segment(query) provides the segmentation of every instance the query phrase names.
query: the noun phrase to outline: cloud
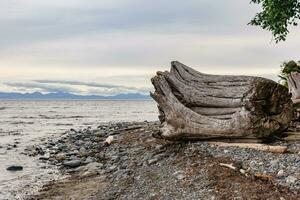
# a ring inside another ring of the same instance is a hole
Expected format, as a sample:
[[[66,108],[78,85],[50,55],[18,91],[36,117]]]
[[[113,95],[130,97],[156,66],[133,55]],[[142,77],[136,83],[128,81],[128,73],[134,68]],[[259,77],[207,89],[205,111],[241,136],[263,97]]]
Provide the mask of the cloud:
[[[287,42],[278,44],[272,43],[270,33],[247,25],[251,17],[256,13],[259,8],[249,4],[249,1],[228,0],[224,1],[198,0],[183,1],[179,0],[88,0],[54,0],[50,1],[30,0],[1,0],[0,5],[0,81],[11,83],[11,86],[0,84],[0,91],[9,89],[48,91],[68,91],[79,93],[108,93],[139,91],[144,92],[151,87],[150,78],[158,70],[167,70],[171,60],[178,60],[203,72],[217,74],[237,74],[258,75],[276,78],[281,62],[288,59],[298,59],[298,48],[300,44],[299,27],[292,30]],[[30,81],[39,80],[40,82]]]
[[[238,34],[243,30],[247,28],[247,23],[256,10],[254,6],[250,6],[247,2],[242,2],[231,0],[217,2],[213,2],[209,0],[191,0],[187,1],[175,0],[155,0],[151,1],[145,0],[89,0],[88,2],[84,0],[50,1],[41,3],[41,1],[35,0],[19,0],[15,1],[3,0],[0,3],[0,25],[1,29],[0,36],[0,47],[1,49],[20,45],[46,41],[50,41],[95,33],[101,34],[128,31],[141,31],[163,33],[169,33],[180,32],[204,34],[208,35],[229,34]]]
[[[34,80],[34,82],[46,84],[62,84],[76,86],[83,86],[99,88],[116,89],[130,90],[137,91],[141,91],[143,92],[152,90],[150,88],[140,87],[131,87],[119,85],[110,84],[100,83],[91,82],[75,81],[57,80]]]
[[[24,83],[14,82],[3,83],[7,87],[11,87],[9,91],[20,92],[30,92],[37,91],[45,93],[58,92],[66,92],[76,94],[80,94],[89,95],[93,94],[98,95],[113,95],[123,93],[138,93],[147,94],[152,89],[148,88],[129,87],[118,85],[106,84],[90,82],[72,81],[50,80],[35,80],[37,81],[28,82]]]
[[[78,93],[82,92],[78,89],[70,87],[65,86],[49,85],[37,83],[25,83],[12,82],[8,83],[4,83],[4,85],[8,86],[13,87],[15,91],[32,91],[51,92],[66,92],[74,93]]]

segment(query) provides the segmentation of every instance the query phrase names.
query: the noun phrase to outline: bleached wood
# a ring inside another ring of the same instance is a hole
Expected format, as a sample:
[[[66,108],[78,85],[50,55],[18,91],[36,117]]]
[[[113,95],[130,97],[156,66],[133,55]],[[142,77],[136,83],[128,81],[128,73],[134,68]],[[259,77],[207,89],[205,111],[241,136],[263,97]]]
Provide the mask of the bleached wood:
[[[287,128],[292,118],[293,109],[291,100],[287,89],[273,81],[259,77],[243,76],[227,76],[203,74],[176,61],[171,63],[171,71],[157,72],[156,76],[152,78],[152,82],[155,88],[155,92],[150,95],[157,101],[160,114],[159,118],[162,124],[161,131],[161,136],[166,139],[174,140],[179,139],[210,139],[214,138],[233,139],[259,139],[263,140],[267,138],[271,135],[282,131]]]
[[[275,146],[263,144],[249,143],[233,143],[215,142],[209,142],[210,144],[215,145],[221,147],[233,147],[246,148],[253,149],[266,152],[277,153],[286,153],[288,148],[285,146]]]
[[[289,74],[288,79],[288,83],[289,91],[292,95],[292,100],[295,101],[300,100],[300,73],[296,72],[291,72],[293,73]]]

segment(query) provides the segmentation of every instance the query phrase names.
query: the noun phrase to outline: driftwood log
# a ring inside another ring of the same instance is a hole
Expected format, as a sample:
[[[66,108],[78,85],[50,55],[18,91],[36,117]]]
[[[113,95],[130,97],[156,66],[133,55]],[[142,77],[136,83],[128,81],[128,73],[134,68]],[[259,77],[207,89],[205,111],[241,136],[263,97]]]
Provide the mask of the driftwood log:
[[[289,90],[289,91],[292,95],[292,100],[299,100],[300,98],[300,73],[296,72],[292,72],[291,75],[290,73],[287,79]]]
[[[247,76],[211,75],[201,73],[176,61],[171,63],[171,71],[159,72],[151,80],[155,88],[155,92],[150,94],[158,104],[158,108],[160,113],[159,117],[161,124],[159,136],[163,138],[171,140],[210,139],[226,139],[231,141],[246,142],[261,142],[267,140],[274,134],[280,133],[288,127],[293,116],[293,105],[288,89],[271,80],[263,78]]]
[[[292,96],[292,100],[294,104],[294,108],[297,109],[299,109],[300,107],[300,73],[296,72],[292,72],[288,75],[287,79],[289,91],[290,92]]]

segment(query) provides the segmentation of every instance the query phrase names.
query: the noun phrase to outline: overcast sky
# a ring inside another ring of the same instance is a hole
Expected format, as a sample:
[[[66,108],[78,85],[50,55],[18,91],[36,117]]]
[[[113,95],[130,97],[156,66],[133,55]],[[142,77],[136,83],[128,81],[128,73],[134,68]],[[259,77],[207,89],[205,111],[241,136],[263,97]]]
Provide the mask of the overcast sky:
[[[170,66],[170,61],[177,60],[195,68],[201,72],[219,74],[238,74],[257,75],[275,79],[282,62],[289,59],[300,59],[300,27],[294,28],[289,36],[287,41],[277,44],[273,41],[270,33],[247,25],[251,17],[260,9],[256,5],[249,4],[249,0],[225,0],[221,1],[201,0],[91,0],[53,0],[49,1],[33,0],[0,0],[0,91],[7,91],[30,92],[35,91],[46,92],[65,91],[80,94],[102,94],[106,95],[130,92],[146,92],[151,89],[150,77],[158,70],[167,70]]]

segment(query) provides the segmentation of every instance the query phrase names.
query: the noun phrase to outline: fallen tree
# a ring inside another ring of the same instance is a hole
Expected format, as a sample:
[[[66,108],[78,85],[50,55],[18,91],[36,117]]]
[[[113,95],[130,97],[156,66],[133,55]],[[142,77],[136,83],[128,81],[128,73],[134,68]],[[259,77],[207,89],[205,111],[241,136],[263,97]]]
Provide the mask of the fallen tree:
[[[271,80],[263,78],[247,76],[211,75],[201,73],[176,61],[171,63],[171,71],[159,72],[151,80],[155,88],[155,92],[150,94],[157,101],[160,114],[161,127],[159,135],[163,138],[171,140],[192,139],[228,139],[232,141],[236,140],[240,142],[253,142],[264,141],[274,134],[282,132],[288,127],[293,116],[293,105],[288,89]]]

